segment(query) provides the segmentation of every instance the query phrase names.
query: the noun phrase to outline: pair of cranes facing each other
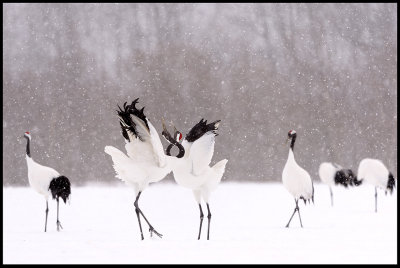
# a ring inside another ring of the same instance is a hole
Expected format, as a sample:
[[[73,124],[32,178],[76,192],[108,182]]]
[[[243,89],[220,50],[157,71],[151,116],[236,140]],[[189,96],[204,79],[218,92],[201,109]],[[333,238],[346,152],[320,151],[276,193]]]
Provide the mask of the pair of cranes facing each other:
[[[217,187],[224,173],[227,160],[221,160],[212,167],[209,166],[214,152],[214,145],[220,120],[207,124],[207,120],[202,119],[189,131],[184,139],[182,133],[175,129],[174,137],[169,133],[164,123],[162,134],[169,144],[165,153],[160,139],[156,130],[144,113],[144,107],[140,110],[135,107],[139,99],[135,99],[129,106],[124,103],[123,108],[119,107],[118,115],[122,132],[125,142],[126,154],[112,146],[105,146],[105,152],[111,156],[117,177],[134,188],[136,196],[134,204],[140,230],[141,239],[144,239],[140,218],[141,215],[149,226],[150,235],[155,234],[162,237],[149,222],[139,207],[138,202],[141,193],[151,183],[160,181],[172,170],[176,183],[192,190],[200,211],[200,225],[197,239],[200,239],[204,215],[202,210],[201,199],[207,204],[208,220],[207,240],[209,240],[211,215],[209,200],[211,192]],[[170,152],[174,145],[179,149],[178,155],[172,156]]]

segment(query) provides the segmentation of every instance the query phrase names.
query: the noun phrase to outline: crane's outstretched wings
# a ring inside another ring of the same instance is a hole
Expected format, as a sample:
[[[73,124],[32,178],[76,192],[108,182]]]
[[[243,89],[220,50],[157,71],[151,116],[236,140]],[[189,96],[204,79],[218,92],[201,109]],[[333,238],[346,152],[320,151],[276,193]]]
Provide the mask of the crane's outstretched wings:
[[[139,161],[145,161],[149,163],[153,163],[158,166],[161,167],[165,166],[166,162],[162,144],[157,131],[144,114],[144,107],[140,110],[135,106],[139,99],[136,99],[129,105],[124,104],[124,110],[120,109],[119,114],[121,126],[125,140],[128,136],[126,147],[129,158],[136,159]]]
[[[189,157],[193,164],[193,168],[192,173],[197,176],[201,174],[210,164],[214,152],[215,138],[215,134],[211,132],[205,134],[193,143],[190,148]]]

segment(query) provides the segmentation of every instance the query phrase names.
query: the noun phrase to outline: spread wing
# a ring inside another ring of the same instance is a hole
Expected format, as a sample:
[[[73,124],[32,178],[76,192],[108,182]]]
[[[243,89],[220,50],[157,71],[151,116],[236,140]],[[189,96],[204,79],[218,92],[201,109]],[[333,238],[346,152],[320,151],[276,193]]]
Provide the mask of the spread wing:
[[[131,159],[130,159],[122,152],[118,149],[112,146],[106,146],[105,148],[105,152],[111,156],[113,162],[113,166],[116,172],[116,177],[126,182],[130,182],[133,178],[140,178],[144,176],[144,175],[141,169],[136,168]]]
[[[205,169],[205,168],[209,166],[214,152],[215,137],[215,133],[211,132],[208,132],[198,139],[193,143],[190,149],[189,158],[192,161],[193,169],[192,171],[194,175],[200,175]]]
[[[164,153],[164,149],[159,136],[156,130],[149,120],[147,120],[150,131],[150,143],[152,147],[153,151],[155,157],[159,167],[164,167],[166,164],[166,157]]]
[[[144,107],[140,110],[135,107],[138,102],[137,98],[129,105],[124,104],[123,109],[120,108],[120,111],[117,111],[120,119],[121,129],[127,143],[125,146],[128,156],[132,159],[139,162],[144,162],[155,165],[160,167],[164,167],[166,163],[166,159],[161,141],[155,128],[144,114]]]
[[[149,120],[146,118],[147,125],[143,123],[143,121],[137,117],[131,114],[132,121],[136,124],[135,129],[138,136],[126,144],[126,148],[128,156],[133,159],[137,159],[139,161],[154,162],[155,165],[162,167],[166,165],[166,160],[163,147],[160,139],[158,134],[156,130]],[[128,135],[130,132],[128,129]]]

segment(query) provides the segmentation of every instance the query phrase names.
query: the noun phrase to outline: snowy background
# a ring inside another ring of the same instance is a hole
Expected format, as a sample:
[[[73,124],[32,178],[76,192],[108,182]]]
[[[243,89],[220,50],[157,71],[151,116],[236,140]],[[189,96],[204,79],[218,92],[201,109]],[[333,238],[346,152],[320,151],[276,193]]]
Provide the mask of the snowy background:
[[[104,145],[111,145],[123,150],[123,141],[115,111],[118,104],[140,97],[139,107],[145,106],[145,112],[157,130],[161,132],[161,117],[173,122],[184,134],[201,119],[222,120],[217,138],[213,163],[225,158],[229,159],[225,176],[230,181],[249,181],[256,182],[279,181],[289,148],[283,145],[289,130],[295,129],[298,134],[295,150],[297,161],[318,181],[318,165],[324,161],[332,161],[356,171],[361,158],[380,158],[397,179],[397,4],[287,4],[170,4],[166,3],[156,4],[22,4],[6,3],[3,9],[3,185],[28,185],[25,158],[25,139],[17,140],[26,131],[32,131],[32,157],[38,162],[52,167],[68,177],[74,186],[90,181],[111,183],[115,180],[110,158],[104,153]],[[166,180],[173,180],[170,174]]]
[[[397,263],[397,188],[391,196],[378,191],[378,212],[374,213],[374,187],[365,183],[355,189],[333,188],[335,205],[331,207],[328,186],[319,183],[318,168],[321,162],[333,161],[356,172],[359,162],[365,157],[381,159],[397,180],[397,4],[288,4],[212,4],[153,4],[143,3],[121,4],[40,4],[6,3],[3,9],[3,262],[8,263],[355,263]],[[124,144],[115,110],[117,106],[139,97],[139,107],[145,106],[145,113],[160,133],[162,116],[185,134],[201,119],[221,120],[212,165],[225,157],[229,160],[223,180],[211,197],[211,241],[205,240],[207,218],[203,223],[203,239],[197,240],[199,212],[191,192],[175,184],[172,175],[144,190],[139,204],[155,228],[165,236],[152,238],[145,231],[145,240],[141,241],[133,205],[134,191],[115,178],[110,157],[104,153],[104,146],[111,145],[124,151]],[[31,155],[38,163],[52,167],[70,179],[72,184],[71,202],[60,206],[60,219],[64,228],[60,233],[56,231],[56,202],[50,201],[48,232],[44,233],[45,200],[28,186],[27,169],[25,158],[26,141],[21,137],[26,130],[32,133]],[[289,229],[284,228],[294,209],[294,200],[281,183],[281,174],[288,155],[288,147],[284,143],[290,129],[297,130],[295,160],[310,173],[315,185],[315,204],[300,207],[304,228],[300,228],[296,214]]]

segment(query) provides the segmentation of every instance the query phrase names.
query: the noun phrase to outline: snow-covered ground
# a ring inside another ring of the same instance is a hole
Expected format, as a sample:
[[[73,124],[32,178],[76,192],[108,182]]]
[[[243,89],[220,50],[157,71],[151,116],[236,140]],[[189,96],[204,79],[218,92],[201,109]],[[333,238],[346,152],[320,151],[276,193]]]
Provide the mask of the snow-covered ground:
[[[141,208],[156,230],[163,234],[163,238],[149,237],[147,224],[142,220],[146,240],[140,240],[139,229],[133,204],[134,200],[133,190],[123,184],[113,185],[91,185],[73,188],[70,204],[60,204],[60,220],[64,229],[60,232],[56,232],[56,201],[50,200],[49,207],[48,231],[44,234],[45,203],[44,198],[28,187],[3,188],[3,260],[4,264],[29,263],[34,264],[117,263],[178,263],[239,263],[296,264],[319,263],[323,264],[344,263],[384,263],[397,264],[397,190],[391,195],[385,196],[381,189],[378,193],[378,212],[374,213],[374,188],[369,185],[348,189],[334,187],[334,206],[331,207],[328,186],[315,184],[315,204],[299,205],[304,228],[300,227],[298,216],[294,217],[289,228],[284,228],[294,209],[294,201],[281,183],[239,183],[223,182],[211,197],[210,207],[212,213],[210,240],[206,241],[207,217],[203,223],[202,238],[198,242],[199,210],[190,191],[170,182],[153,184],[144,191],[139,202]],[[202,206],[206,216],[206,206]]]

